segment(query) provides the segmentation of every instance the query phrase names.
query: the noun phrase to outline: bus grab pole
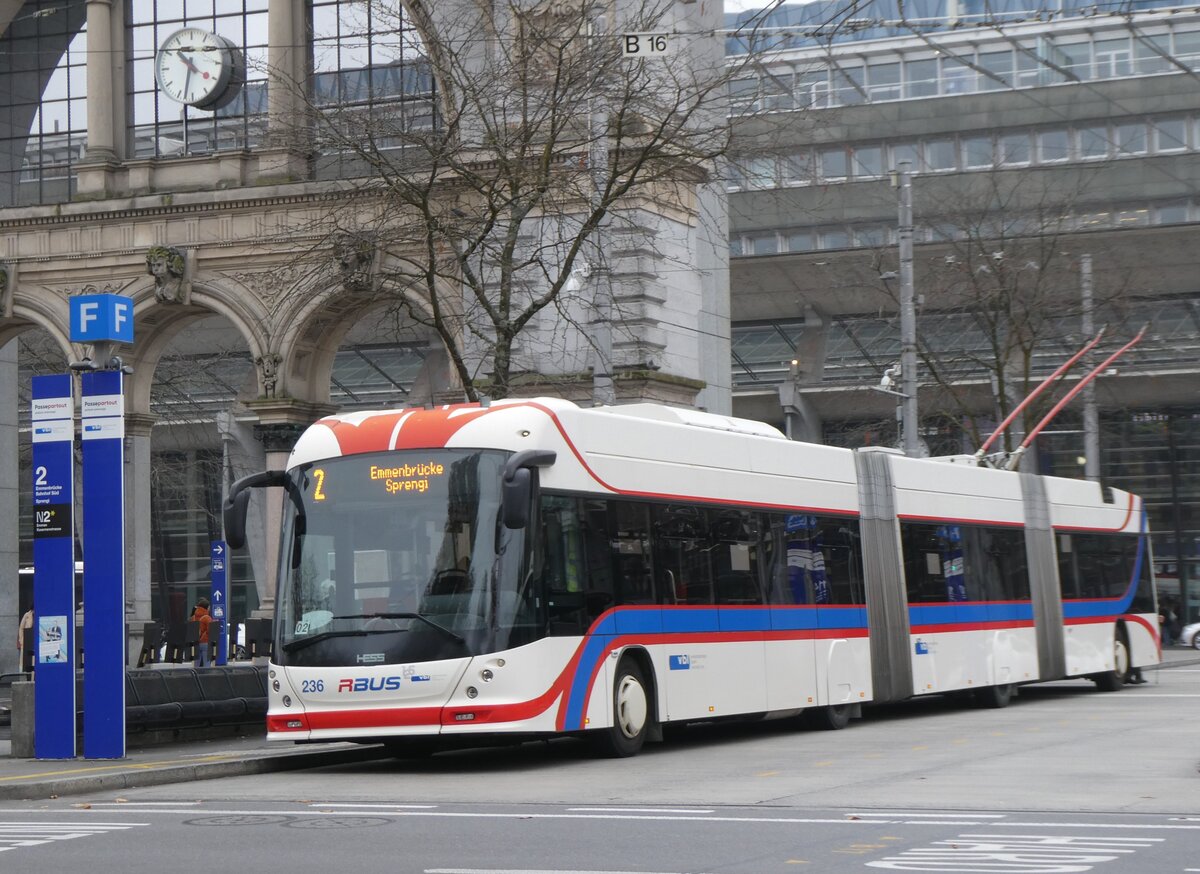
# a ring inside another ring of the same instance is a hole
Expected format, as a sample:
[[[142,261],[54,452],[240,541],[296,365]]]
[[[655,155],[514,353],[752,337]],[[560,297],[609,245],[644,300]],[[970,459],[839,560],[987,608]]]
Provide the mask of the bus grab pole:
[[[1099,365],[1087,374],[1056,404],[1027,436],[1010,458],[1005,468],[1011,471],[1017,467],[1021,458],[1033,440],[1078,393],[1106,369],[1114,361],[1139,342],[1147,331],[1149,325],[1145,325],[1134,338],[1107,358]]]
[[[1106,331],[1103,327],[1095,337],[1045,379],[1013,409],[975,453],[975,457],[977,462],[982,460],[991,446],[1023,410],[1045,390],[1054,380],[1069,369],[1084,355],[1098,344]]]

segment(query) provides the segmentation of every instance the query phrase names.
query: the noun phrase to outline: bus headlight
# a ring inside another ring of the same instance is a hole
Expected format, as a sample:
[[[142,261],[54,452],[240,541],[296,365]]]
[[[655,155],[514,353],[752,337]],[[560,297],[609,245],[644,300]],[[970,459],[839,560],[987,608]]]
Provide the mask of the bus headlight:
[[[472,686],[468,686],[465,691],[467,697],[473,699],[478,696],[478,690]]]
[[[481,680],[485,683],[490,683],[494,676],[492,670],[485,668],[480,672],[480,676]]]
[[[282,704],[286,707],[290,707],[292,702],[290,696],[284,695],[282,698]]]

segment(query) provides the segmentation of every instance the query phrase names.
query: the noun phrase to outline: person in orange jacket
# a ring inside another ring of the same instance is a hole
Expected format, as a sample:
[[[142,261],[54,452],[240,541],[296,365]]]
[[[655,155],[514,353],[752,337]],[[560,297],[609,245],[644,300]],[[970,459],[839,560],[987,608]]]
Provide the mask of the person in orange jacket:
[[[209,611],[209,601],[201,597],[192,611],[191,620],[199,623],[199,633],[195,667],[208,666],[211,662],[209,650],[209,627],[212,621]]]

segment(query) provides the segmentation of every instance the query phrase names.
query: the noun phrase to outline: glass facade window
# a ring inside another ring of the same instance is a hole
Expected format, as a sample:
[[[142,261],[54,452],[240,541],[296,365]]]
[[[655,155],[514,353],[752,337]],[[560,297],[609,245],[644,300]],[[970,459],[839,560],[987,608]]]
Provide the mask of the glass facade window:
[[[433,79],[415,31],[410,27],[400,4],[363,3],[359,0],[313,0],[311,7],[313,66],[311,87],[315,104],[328,107],[336,133],[330,132],[332,144],[321,146],[322,151],[344,152],[344,141],[359,136],[364,128],[370,130],[374,147],[386,149],[402,145],[405,132],[431,128],[434,123]],[[337,177],[348,172],[335,161],[319,170],[319,175]],[[758,79],[739,80],[738,87],[747,82],[755,95],[758,91]]]
[[[806,70],[796,74],[795,97],[798,108],[825,108],[831,105],[832,99],[828,71],[823,68],[819,70]]]
[[[9,25],[0,42],[0,134],[0,207],[70,201],[75,185],[75,167],[86,154],[86,40],[84,4],[67,4],[45,0],[21,4],[21,15]]]
[[[1187,149],[1187,122],[1185,118],[1167,118],[1154,120],[1154,145],[1155,151],[1161,153],[1181,151]]]
[[[943,58],[941,73],[943,94],[957,94],[970,93],[976,91],[976,72],[964,63],[954,59]]]
[[[1078,155],[1083,160],[1105,158],[1109,155],[1110,142],[1107,126],[1081,128],[1078,132]]]
[[[131,75],[128,95],[132,126],[132,154],[136,157],[172,157],[251,148],[261,142],[265,125],[267,49],[267,0],[236,0],[215,4],[210,0],[151,0],[129,4],[127,16]],[[186,26],[217,33],[238,48],[244,55],[246,82],[232,102],[215,110],[204,110],[174,102],[159,90],[155,77],[155,52],[168,36]]]
[[[905,61],[904,65],[905,77],[904,90],[906,98],[917,98],[935,96],[939,93],[938,76],[938,62],[936,58],[917,60]]]
[[[1001,51],[981,52],[978,57],[978,66],[991,75],[981,75],[981,88],[986,91],[1007,89],[1012,86],[1014,69],[1013,60],[1013,51],[1010,49]]]
[[[842,105],[854,105],[862,103],[866,100],[864,70],[862,66],[839,64],[833,72],[835,85],[834,92],[838,101]]]
[[[815,240],[815,234],[811,231],[792,231],[787,236],[787,243],[788,251],[793,252],[813,251],[816,247]]]
[[[891,100],[897,100],[901,98],[901,83],[900,64],[896,62],[888,63],[874,64],[868,65],[868,93],[872,101]]]
[[[756,255],[766,255],[778,253],[778,240],[775,232],[765,234],[756,234],[748,236],[749,248],[749,254]]]
[[[1039,160],[1043,162],[1059,162],[1068,160],[1070,156],[1070,144],[1068,130],[1049,130],[1038,133]]]
[[[1166,34],[1155,36],[1143,34],[1134,39],[1133,44],[1135,69],[1138,74],[1155,74],[1168,72],[1176,68],[1169,62],[1170,52],[1170,36]]]
[[[743,176],[746,187],[764,189],[773,187],[776,183],[776,166],[775,159],[770,156],[754,156],[746,159],[743,171]]]
[[[849,234],[845,229],[837,228],[828,228],[822,230],[820,236],[822,249],[829,249],[848,248],[851,243]]]
[[[883,246],[886,241],[886,235],[883,227],[868,227],[854,229],[854,245],[866,248],[873,248]]]
[[[845,179],[849,175],[848,168],[848,157],[845,149],[832,149],[819,152],[821,178],[825,181]]]
[[[883,155],[882,148],[878,146],[865,146],[852,149],[853,163],[853,170],[855,178],[876,178],[882,175],[883,169]]]
[[[1124,124],[1115,126],[1115,144],[1120,154],[1144,154],[1147,150],[1147,130],[1145,124]]]
[[[1188,221],[1188,203],[1183,203],[1163,205],[1156,208],[1156,222],[1160,224],[1166,224],[1183,223]]]
[[[993,145],[991,137],[969,137],[962,140],[963,163],[966,168],[987,168],[993,165]]]
[[[1120,78],[1131,75],[1133,71],[1133,58],[1129,37],[1115,39],[1096,40],[1093,47],[1094,53],[1094,76],[1099,79],[1112,78]]]
[[[957,169],[956,145],[954,139],[939,139],[927,141],[924,145],[925,166],[928,171],[952,171]]]
[[[1011,134],[1001,136],[998,141],[999,161],[1002,165],[1010,166],[1025,165],[1030,163],[1031,157],[1030,138],[1028,134]]]
[[[784,182],[792,184],[808,184],[813,181],[814,173],[812,153],[806,150],[788,153],[782,163]]]
[[[922,168],[920,157],[920,146],[916,143],[897,143],[889,147],[890,157],[890,169],[894,170],[899,168],[900,163],[906,161],[910,163],[910,172],[919,172]]]
[[[1174,34],[1174,47],[1173,54],[1174,58],[1188,66],[1195,66],[1200,60],[1200,30],[1186,31],[1176,30]]]

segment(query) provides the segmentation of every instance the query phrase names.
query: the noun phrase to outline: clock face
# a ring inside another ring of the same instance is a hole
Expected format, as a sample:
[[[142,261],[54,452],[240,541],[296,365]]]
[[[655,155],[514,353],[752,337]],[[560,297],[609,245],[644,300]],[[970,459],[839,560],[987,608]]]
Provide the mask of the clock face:
[[[199,108],[215,108],[226,101],[222,98],[231,97],[230,86],[234,76],[237,51],[224,37],[198,28],[190,27],[175,31],[164,40],[156,55],[155,64],[156,78],[161,91],[172,100]]]

